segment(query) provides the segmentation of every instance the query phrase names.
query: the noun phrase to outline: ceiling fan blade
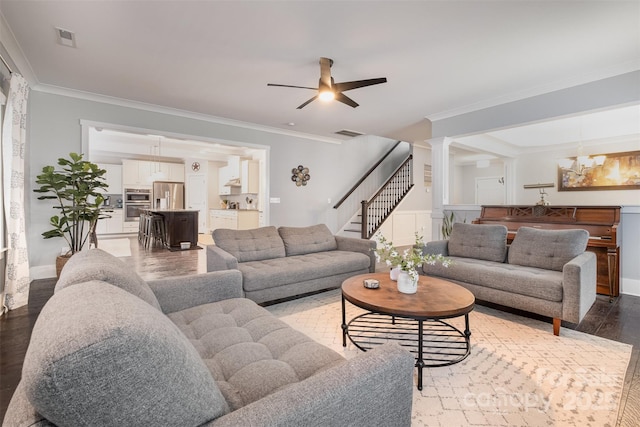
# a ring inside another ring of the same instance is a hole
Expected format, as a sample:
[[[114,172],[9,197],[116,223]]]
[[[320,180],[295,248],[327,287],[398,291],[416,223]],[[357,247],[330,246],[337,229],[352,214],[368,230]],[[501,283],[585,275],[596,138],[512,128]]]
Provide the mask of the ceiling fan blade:
[[[327,87],[331,89],[333,81],[332,83],[331,73],[330,69],[334,61],[329,58],[320,57],[320,72],[321,70],[320,79],[321,85],[323,84]]]
[[[319,96],[317,95],[316,95],[299,106],[298,105],[297,109],[301,109],[313,101]]]
[[[358,107],[360,105],[354,101],[353,100],[342,93],[337,93],[335,97],[335,100],[341,102],[354,108]]]
[[[276,84],[268,83],[267,86],[285,87],[292,88],[301,88],[305,89],[318,90],[318,88],[308,87],[298,86],[290,85]]]
[[[337,92],[341,92],[345,91],[359,88],[379,84],[388,82],[386,78],[376,78],[374,79],[370,79],[354,81],[337,83],[333,86]]]

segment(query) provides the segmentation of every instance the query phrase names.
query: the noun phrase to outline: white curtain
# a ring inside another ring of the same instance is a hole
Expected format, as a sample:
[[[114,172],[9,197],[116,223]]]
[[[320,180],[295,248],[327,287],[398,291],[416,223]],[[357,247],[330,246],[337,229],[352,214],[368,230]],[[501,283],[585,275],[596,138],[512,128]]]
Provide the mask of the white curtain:
[[[2,147],[4,212],[6,224],[7,240],[5,283],[3,310],[11,310],[27,304],[30,282],[28,256],[26,240],[24,199],[25,179],[24,169],[26,137],[27,103],[29,88],[25,78],[14,72],[11,77],[8,97],[2,127]]]

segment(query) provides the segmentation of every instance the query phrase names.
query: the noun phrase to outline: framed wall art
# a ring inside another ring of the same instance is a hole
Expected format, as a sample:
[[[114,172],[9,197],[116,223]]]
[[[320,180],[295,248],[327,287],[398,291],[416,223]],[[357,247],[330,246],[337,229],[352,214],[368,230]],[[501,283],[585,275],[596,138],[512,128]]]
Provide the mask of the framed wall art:
[[[558,191],[583,191],[606,190],[623,190],[640,189],[640,151],[625,152],[604,154],[604,161],[599,165],[592,160],[600,156],[591,156],[587,159],[573,157],[565,164],[558,167]]]

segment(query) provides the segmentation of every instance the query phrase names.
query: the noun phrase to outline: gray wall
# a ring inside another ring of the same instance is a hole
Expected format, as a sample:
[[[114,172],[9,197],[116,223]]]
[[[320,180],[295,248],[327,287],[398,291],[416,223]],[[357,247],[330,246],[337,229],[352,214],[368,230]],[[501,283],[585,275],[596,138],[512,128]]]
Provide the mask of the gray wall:
[[[544,120],[556,117],[632,103],[637,104],[640,99],[640,70],[613,77],[504,104],[432,122],[432,137],[454,137]]]
[[[332,205],[328,201],[335,203],[350,187],[395,141],[382,138],[358,138],[335,144],[299,137],[222,124],[175,115],[166,114],[41,92],[32,91],[30,98],[30,123],[28,129],[26,204],[27,203],[27,232],[31,266],[52,265],[55,257],[65,245],[61,239],[42,240],[41,233],[48,229],[48,218],[54,213],[46,202],[37,200],[33,189],[36,176],[45,165],[54,165],[59,157],[66,157],[70,151],[80,152],[82,147],[80,120],[87,120],[168,132],[241,143],[264,145],[270,147],[269,171],[270,197],[279,197],[282,203],[270,205],[270,224],[275,225],[303,226],[323,222],[330,222]],[[301,164],[310,168],[311,179],[306,187],[296,187],[291,180],[291,169]]]

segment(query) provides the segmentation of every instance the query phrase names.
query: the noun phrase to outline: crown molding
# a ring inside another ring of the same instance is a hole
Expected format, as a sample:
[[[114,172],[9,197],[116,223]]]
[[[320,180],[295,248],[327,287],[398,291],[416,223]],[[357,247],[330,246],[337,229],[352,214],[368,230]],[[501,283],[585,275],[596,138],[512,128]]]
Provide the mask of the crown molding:
[[[37,78],[30,64],[16,40],[14,35],[0,10],[0,42],[6,51],[11,60],[15,65],[17,69],[13,72],[17,72],[23,76],[31,88],[39,83]]]
[[[32,90],[40,92],[113,105],[181,117],[218,124],[271,133],[305,139],[311,140],[315,142],[321,142],[333,144],[342,144],[342,140],[336,138],[332,138],[277,128],[246,122],[178,109],[152,104],[108,96],[51,85],[40,84],[33,86]]]
[[[436,113],[424,116],[432,122],[433,122],[488,108],[537,96],[556,91],[613,77],[631,72],[640,70],[640,60],[633,60],[593,72],[551,83],[489,99],[475,103]]]

